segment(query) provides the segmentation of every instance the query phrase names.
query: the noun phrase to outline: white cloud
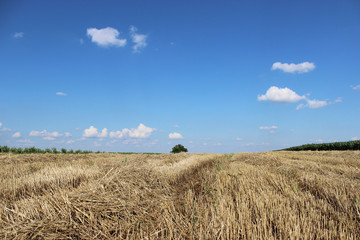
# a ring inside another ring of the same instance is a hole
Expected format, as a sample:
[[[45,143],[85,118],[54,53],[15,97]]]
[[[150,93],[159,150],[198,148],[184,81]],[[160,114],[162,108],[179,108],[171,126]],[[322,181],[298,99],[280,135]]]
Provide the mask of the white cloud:
[[[237,137],[236,140],[238,141],[242,141],[243,139],[239,137]]]
[[[358,137],[354,137],[350,139],[353,141],[356,141],[360,139]]]
[[[100,138],[107,137],[107,134],[108,136],[107,128],[103,128],[100,134],[97,129],[97,128],[93,127],[95,126],[90,126],[89,128],[84,130],[83,137],[87,137],[85,138],[92,137],[98,137]]]
[[[110,138],[123,138],[126,134],[126,132],[120,131],[112,131],[114,132],[110,132],[109,135]]]
[[[304,108],[316,109],[321,108],[327,106],[331,104],[333,104],[337,103],[342,102],[342,99],[340,98],[335,99],[337,100],[330,102],[332,101],[324,100],[320,100],[312,99],[314,100],[308,99],[306,99],[307,103],[308,104],[299,104],[296,109],[297,110]]]
[[[259,129],[262,130],[271,130],[278,129],[278,126],[260,126]]]
[[[273,86],[268,89],[266,93],[262,95],[258,95],[258,101],[268,101],[277,102],[290,103],[297,102],[303,100],[304,100],[308,103],[302,103],[297,106],[296,110],[298,110],[304,108],[308,108],[315,109],[327,106],[328,105],[338,103],[343,101],[340,97],[338,98],[334,101],[323,100],[309,99],[307,96],[303,95],[301,96],[292,90],[288,88],[281,88],[274,86]]]
[[[67,94],[62,92],[57,92],[56,95],[61,96],[67,96]]]
[[[359,85],[353,86],[350,87],[354,90],[359,90],[360,88],[360,83]]]
[[[133,127],[130,131],[129,129],[129,136],[133,138],[145,138],[150,137],[151,133],[156,130],[155,128],[151,128],[146,126],[143,124],[138,124],[140,125],[136,128],[134,129]]]
[[[65,132],[65,137],[71,137],[72,136],[71,133],[67,132]]]
[[[133,128],[131,129],[125,128],[120,131],[113,131],[109,132],[109,137],[112,138],[122,138],[126,137],[135,138],[147,138],[151,136],[152,132],[153,132],[157,129],[149,127],[148,127],[141,123],[137,128]],[[103,134],[104,132],[104,128],[102,133]],[[107,129],[106,131],[106,136],[107,134]]]
[[[171,133],[168,135],[169,139],[182,139],[183,137],[180,133],[174,132],[175,133]]]
[[[107,128],[103,128],[100,134],[99,133],[99,137],[103,138],[106,137],[107,137],[108,133]]]
[[[329,104],[330,103],[325,100],[315,100],[317,99],[311,100],[310,99],[306,101],[309,103],[307,105],[308,107],[314,109],[323,107],[329,105]]]
[[[175,125],[172,127],[176,128],[179,128],[179,125]]]
[[[19,132],[17,132],[13,134],[12,137],[15,138],[19,138],[21,135],[21,133]]]
[[[127,41],[126,39],[122,39],[118,38],[120,34],[118,30],[110,27],[106,27],[106,28],[99,29],[95,28],[88,28],[87,30],[87,34],[90,38],[91,36],[91,41],[102,47],[111,47],[109,46],[123,47],[126,45]]]
[[[0,121],[0,129],[2,127],[2,123]]]
[[[315,69],[315,63],[305,62],[297,64],[291,63],[290,64],[286,63],[277,62],[273,64],[271,70],[275,70],[277,69],[281,70],[285,72],[296,73],[305,73],[311,71]]]
[[[73,140],[69,140],[65,143],[70,144],[75,143],[75,141]]]
[[[92,126],[88,127],[90,128],[84,130],[83,136],[86,137],[94,137],[98,136],[99,132],[98,134],[97,128],[96,128]]]
[[[125,128],[120,131],[114,131],[109,133],[110,138],[122,138],[128,136],[132,138],[146,138],[150,137],[151,133],[156,130],[155,128],[151,128],[146,126],[143,124],[138,124],[140,125],[136,128],[132,128],[132,129]]]
[[[22,32],[17,32],[12,36],[15,38],[23,38],[24,37],[24,33]]]
[[[271,86],[264,95],[262,95],[258,96],[258,101],[265,101],[280,102],[289,103],[293,102],[297,102],[301,100],[306,99],[306,96],[301,96],[299,95],[295,92],[288,88],[279,88],[275,86]]]
[[[64,135],[56,131],[52,132],[47,132],[46,130],[38,131],[37,131],[34,130],[29,133],[29,136],[42,137],[43,137],[44,140],[49,140],[51,138],[55,138],[63,136]]]
[[[135,43],[135,45],[133,47],[133,51],[137,53],[139,53],[141,50],[142,49],[146,47],[147,45],[146,41],[148,36],[143,34],[138,34],[137,32],[137,28],[134,26],[130,26],[130,32],[133,43]]]

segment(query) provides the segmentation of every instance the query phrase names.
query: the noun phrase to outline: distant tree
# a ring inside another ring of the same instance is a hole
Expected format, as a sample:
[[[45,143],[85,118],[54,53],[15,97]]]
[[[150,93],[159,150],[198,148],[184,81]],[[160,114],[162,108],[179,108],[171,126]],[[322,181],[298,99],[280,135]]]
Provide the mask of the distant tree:
[[[71,149],[67,152],[70,153],[74,153],[74,151],[75,150]]]
[[[54,147],[53,149],[52,147],[52,152],[55,154],[60,153],[56,150],[58,149]]]
[[[0,146],[0,152],[9,152],[10,150],[8,146]]]
[[[65,154],[66,152],[67,154],[67,151],[64,147],[63,149],[62,147],[61,152]]]
[[[183,146],[184,145],[178,144],[173,147],[171,152],[169,153],[175,153],[173,154],[183,152],[188,152],[188,149]]]

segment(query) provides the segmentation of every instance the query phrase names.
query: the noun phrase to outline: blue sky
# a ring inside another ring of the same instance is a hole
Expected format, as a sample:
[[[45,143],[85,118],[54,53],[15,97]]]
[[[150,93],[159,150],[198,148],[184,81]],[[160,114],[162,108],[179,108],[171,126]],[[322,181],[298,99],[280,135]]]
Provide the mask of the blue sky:
[[[345,141],[360,138],[360,1],[135,1],[5,1],[0,2],[0,145],[23,147],[31,146],[114,151],[169,152],[175,144],[181,143],[192,152],[219,152],[264,151],[313,142]]]

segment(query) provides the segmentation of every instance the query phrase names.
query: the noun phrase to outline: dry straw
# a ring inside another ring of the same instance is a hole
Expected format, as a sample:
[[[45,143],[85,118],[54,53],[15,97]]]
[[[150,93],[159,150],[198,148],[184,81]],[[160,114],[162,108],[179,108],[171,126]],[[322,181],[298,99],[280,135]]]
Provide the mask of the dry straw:
[[[202,154],[169,154],[155,155],[137,154],[131,155],[109,154],[68,155],[62,154],[30,154],[18,155],[0,154],[0,239],[360,239],[360,151],[347,152],[287,152],[241,153],[232,155]]]

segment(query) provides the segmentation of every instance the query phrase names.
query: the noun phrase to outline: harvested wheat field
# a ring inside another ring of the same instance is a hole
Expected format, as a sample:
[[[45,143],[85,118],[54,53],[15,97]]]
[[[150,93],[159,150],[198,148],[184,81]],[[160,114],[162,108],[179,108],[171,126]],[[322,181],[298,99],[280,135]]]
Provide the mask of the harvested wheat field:
[[[18,155],[0,154],[0,186],[0,239],[7,239],[360,239],[360,151],[333,152],[279,152],[220,154],[162,154],[158,155],[138,154],[127,155],[123,154],[28,154]]]

